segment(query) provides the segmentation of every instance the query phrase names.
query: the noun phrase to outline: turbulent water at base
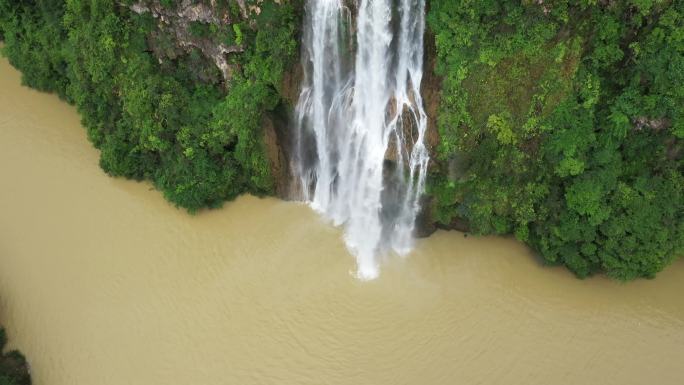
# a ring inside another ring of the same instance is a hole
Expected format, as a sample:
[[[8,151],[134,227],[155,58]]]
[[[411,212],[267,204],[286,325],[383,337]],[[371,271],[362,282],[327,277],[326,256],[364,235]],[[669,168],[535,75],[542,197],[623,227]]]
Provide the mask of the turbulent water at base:
[[[345,6],[346,0],[309,0],[306,7],[305,35],[303,45],[303,62],[305,77],[297,109],[297,137],[293,170],[304,199],[336,225],[344,225],[346,245],[356,255],[358,276],[363,279],[372,279],[378,276],[378,257],[391,250],[403,256],[411,250],[415,219],[419,211],[429,157],[424,142],[427,121],[420,93],[423,60],[424,0],[361,0],[355,3],[358,8],[355,12]]]

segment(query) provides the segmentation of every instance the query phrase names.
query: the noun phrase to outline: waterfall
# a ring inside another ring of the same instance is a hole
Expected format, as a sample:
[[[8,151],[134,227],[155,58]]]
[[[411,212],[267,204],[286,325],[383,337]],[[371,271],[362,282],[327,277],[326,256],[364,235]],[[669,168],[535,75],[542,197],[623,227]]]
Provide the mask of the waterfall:
[[[413,232],[424,188],[429,156],[424,142],[427,120],[420,91],[422,77],[425,0],[307,0],[302,53],[304,76],[302,88],[296,111],[296,139],[292,166],[301,197],[337,226],[344,226],[346,244],[357,259],[357,276],[362,279],[374,279],[379,273],[379,258],[391,251],[401,255],[407,254],[413,247]]]

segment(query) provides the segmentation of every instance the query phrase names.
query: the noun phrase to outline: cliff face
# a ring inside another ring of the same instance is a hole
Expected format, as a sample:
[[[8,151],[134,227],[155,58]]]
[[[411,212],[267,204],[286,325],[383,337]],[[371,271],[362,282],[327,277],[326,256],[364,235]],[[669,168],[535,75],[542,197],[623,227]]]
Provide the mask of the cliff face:
[[[239,58],[247,50],[255,48],[242,40],[242,27],[256,27],[256,20],[262,11],[263,1],[249,1],[239,0],[226,3],[213,0],[204,2],[185,0],[169,3],[157,0],[145,0],[124,5],[130,12],[140,15],[152,16],[155,27],[147,34],[147,44],[160,64],[167,62],[173,62],[184,56],[200,53],[202,57],[193,61],[192,70],[199,81],[211,84],[221,84],[228,94],[235,74],[241,72],[243,63]],[[279,197],[290,198],[290,151],[292,134],[290,128],[292,113],[298,98],[301,78],[301,65],[298,60],[292,60],[284,70],[281,82],[275,88],[279,100],[274,107],[264,112],[260,119],[261,143],[264,148],[273,182],[273,192]],[[296,12],[303,12],[300,6]],[[294,2],[296,7],[301,3]],[[273,1],[277,5],[281,1]]]
[[[239,11],[231,13],[229,7],[219,5],[216,1],[200,2],[184,0],[169,6],[158,0],[147,0],[125,5],[134,14],[152,16],[155,27],[147,36],[148,45],[160,64],[198,51],[204,59],[195,61],[193,70],[199,80],[209,83],[222,83],[229,93],[231,80],[241,64],[234,57],[245,53],[244,43],[235,39],[228,45],[224,29],[232,30],[241,23],[251,24],[250,15],[259,13],[258,4],[250,5],[242,1],[234,3]],[[303,73],[301,60],[292,60],[283,73],[282,79],[276,90],[280,100],[275,108],[265,113],[261,119],[262,140],[270,169],[275,195],[285,199],[292,199],[291,188],[291,153],[294,134],[292,125],[294,109],[298,100]],[[423,81],[421,90],[429,120],[428,125],[427,146],[435,160],[439,137],[436,125],[436,118],[439,101],[440,80],[434,72],[436,50],[434,44],[434,37],[430,31],[425,31],[426,50]],[[428,235],[435,229],[431,215],[430,200],[426,198],[424,211],[419,221],[419,235]],[[357,1],[349,0],[346,5],[353,20],[357,12]],[[303,3],[299,3],[297,12],[304,13]],[[433,161],[430,169],[436,169]],[[404,124],[410,130],[411,124]],[[390,155],[396,151],[387,151]]]
[[[209,30],[217,30],[222,27],[233,25],[240,20],[230,14],[227,8],[219,8],[215,0],[212,0],[209,4],[195,3],[191,0],[183,0],[171,6],[164,6],[157,0],[140,1],[127,6],[131,11],[140,14],[150,13],[157,22],[157,30],[151,33],[149,37],[149,43],[159,61],[172,60],[182,54],[189,54],[193,49],[197,49],[220,70],[225,84],[229,85],[236,65],[229,63],[228,57],[230,54],[245,52],[241,44],[226,44],[219,34],[193,32],[191,27],[200,25],[197,29],[209,26]],[[247,13],[244,1],[240,1],[241,17],[246,19]],[[163,44],[170,40],[172,44]]]
[[[428,122],[426,142],[427,147],[430,153],[429,174],[439,173],[440,169],[438,161],[438,148],[440,139],[437,124],[437,117],[440,104],[441,86],[442,78],[435,73],[437,61],[437,56],[434,33],[428,28],[425,33],[424,42],[425,40],[424,72],[424,76],[421,88],[421,92],[425,105],[425,110],[428,117]],[[416,221],[416,235],[420,237],[425,237],[430,235],[437,230],[437,224],[433,214],[433,199],[428,194],[423,198],[422,211]],[[452,225],[445,228],[455,229],[463,231],[468,231],[467,226],[463,225]]]
[[[275,187],[275,194],[282,199],[298,199],[293,192],[292,157],[292,152],[294,148],[294,111],[299,98],[303,73],[302,66],[299,60],[295,60],[284,73],[279,89],[281,101],[277,108],[266,116],[264,126],[267,137],[266,144],[268,151]]]

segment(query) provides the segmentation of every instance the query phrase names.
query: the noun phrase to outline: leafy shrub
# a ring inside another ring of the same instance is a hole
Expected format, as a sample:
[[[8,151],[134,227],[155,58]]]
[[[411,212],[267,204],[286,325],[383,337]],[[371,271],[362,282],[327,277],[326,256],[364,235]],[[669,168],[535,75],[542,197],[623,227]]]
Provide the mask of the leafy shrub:
[[[205,39],[207,44],[225,43],[233,39],[245,49],[243,53],[230,54],[233,75],[228,85],[224,84],[213,62],[195,50],[186,53],[177,49],[174,34],[148,14],[137,15],[120,2],[112,0],[20,1],[0,0],[0,27],[5,39],[4,53],[13,65],[22,70],[27,85],[56,93],[76,105],[91,141],[101,152],[100,166],[110,175],[136,179],[149,179],[174,203],[193,211],[206,207],[215,207],[243,192],[270,194],[273,185],[262,139],[261,118],[281,102],[278,92],[284,69],[290,65],[296,52],[297,3],[268,0],[259,3],[259,10],[242,20],[238,9],[230,10],[233,25],[218,25],[193,22],[190,26],[191,37]],[[175,2],[162,2],[165,8],[177,6]]]
[[[447,225],[457,216],[468,220],[474,232],[482,234],[512,234],[536,248],[547,262],[564,264],[582,278],[600,270],[617,279],[652,277],[675,258],[684,246],[684,185],[682,153],[684,97],[684,1],[621,2],[565,1],[540,2],[432,0],[428,21],[435,34],[438,54],[437,73],[443,77],[441,106],[437,124],[442,139],[438,151],[440,170],[431,176],[430,189],[435,198],[435,218]]]

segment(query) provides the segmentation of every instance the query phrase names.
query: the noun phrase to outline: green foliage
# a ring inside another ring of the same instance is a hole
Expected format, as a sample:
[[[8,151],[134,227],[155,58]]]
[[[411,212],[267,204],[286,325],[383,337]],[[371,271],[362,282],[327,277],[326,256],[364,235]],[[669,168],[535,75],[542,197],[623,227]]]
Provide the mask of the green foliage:
[[[20,1],[0,0],[0,30],[5,43],[3,53],[15,67],[24,69],[22,80],[24,84],[45,91],[57,92],[60,96],[65,97],[67,82],[66,77],[67,71],[62,42],[65,38],[65,33],[61,25],[61,17],[64,7],[64,3],[47,0],[27,1]]]
[[[439,170],[430,177],[430,192],[434,195],[436,220],[448,225],[457,217],[467,219],[475,233],[512,234],[534,246],[549,263],[563,263],[582,277],[601,270],[618,280],[653,276],[684,250],[684,196],[682,151],[684,95],[684,1],[642,1],[599,3],[592,1],[472,1],[432,0],[427,22],[435,34],[438,56],[437,73],[443,77],[441,106],[438,121],[441,142],[438,151]]]
[[[26,361],[22,354],[15,350],[5,353],[4,351],[7,340],[6,334],[4,328],[0,327],[0,385],[30,385],[31,381]]]
[[[261,123],[264,115],[282,102],[278,92],[284,69],[291,64],[297,48],[294,38],[298,22],[294,3],[269,0],[259,3],[260,11],[243,18],[238,10],[230,10],[230,20],[237,20],[235,24],[189,23],[189,39],[200,39],[203,45],[239,44],[245,52],[228,55],[232,78],[226,85],[212,58],[206,58],[200,49],[185,49],[169,26],[147,14],[137,15],[120,2],[112,0],[20,1],[0,0],[0,29],[5,37],[5,54],[16,67],[23,71],[26,84],[43,90],[54,91],[77,106],[92,143],[101,150],[100,165],[109,175],[151,180],[170,201],[191,211],[206,207],[215,207],[241,193],[267,194],[271,192],[273,184],[262,138]],[[178,3],[167,1],[161,4],[166,8],[174,8]],[[225,8],[222,4],[216,8],[218,13]]]

